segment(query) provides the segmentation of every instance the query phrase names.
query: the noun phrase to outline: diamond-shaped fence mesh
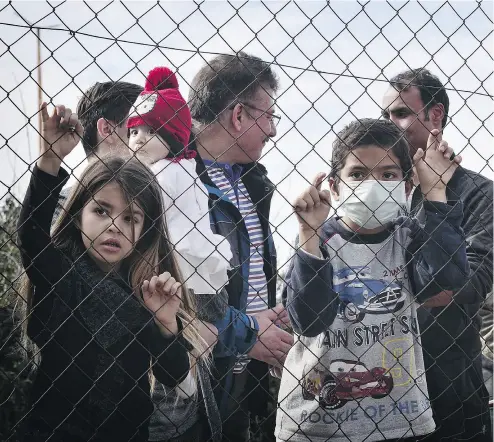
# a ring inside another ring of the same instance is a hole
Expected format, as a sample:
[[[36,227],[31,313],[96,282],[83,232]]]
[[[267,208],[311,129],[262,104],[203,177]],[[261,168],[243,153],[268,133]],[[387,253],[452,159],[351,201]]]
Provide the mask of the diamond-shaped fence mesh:
[[[492,1],[434,2],[63,2],[7,2],[0,7],[0,441],[265,441],[492,440],[493,289],[493,168]]]

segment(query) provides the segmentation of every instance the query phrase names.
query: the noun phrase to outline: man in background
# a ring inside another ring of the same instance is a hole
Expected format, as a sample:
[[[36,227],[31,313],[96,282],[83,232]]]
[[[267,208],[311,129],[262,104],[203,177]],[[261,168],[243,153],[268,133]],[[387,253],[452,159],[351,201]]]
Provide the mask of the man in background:
[[[493,287],[493,185],[492,181],[481,175],[459,166],[448,184],[446,192],[449,205],[462,200],[464,208],[462,227],[467,241],[467,253],[471,271],[469,284],[455,293],[443,291],[422,305],[418,312],[429,392],[437,430],[431,436],[432,440],[451,441],[455,440],[492,441],[492,430],[488,407],[488,394],[482,377],[482,348],[480,334],[481,321],[478,311]],[[428,138],[432,130],[437,129],[442,132],[447,122],[449,107],[449,100],[446,90],[440,80],[426,69],[421,68],[402,72],[389,80],[389,87],[383,98],[383,117],[392,121],[404,132],[409,143],[411,156],[420,148],[426,151]],[[420,219],[424,214],[422,207],[423,196],[419,186],[415,187],[410,206]]]

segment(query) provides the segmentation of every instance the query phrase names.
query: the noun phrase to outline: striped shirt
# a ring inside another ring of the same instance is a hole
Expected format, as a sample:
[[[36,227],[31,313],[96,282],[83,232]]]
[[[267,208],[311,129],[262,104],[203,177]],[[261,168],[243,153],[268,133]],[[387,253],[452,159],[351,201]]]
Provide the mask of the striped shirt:
[[[249,286],[246,310],[246,314],[254,314],[268,309],[268,293],[266,276],[264,272],[264,254],[263,233],[261,224],[255,207],[240,177],[240,173],[235,173],[240,166],[236,165],[231,166],[226,164],[219,166],[218,163],[213,163],[207,169],[210,177],[213,182],[229,199],[238,209],[244,222],[249,236],[250,250],[248,282]],[[245,370],[249,360],[245,355],[241,355],[235,367],[234,373],[239,373]]]

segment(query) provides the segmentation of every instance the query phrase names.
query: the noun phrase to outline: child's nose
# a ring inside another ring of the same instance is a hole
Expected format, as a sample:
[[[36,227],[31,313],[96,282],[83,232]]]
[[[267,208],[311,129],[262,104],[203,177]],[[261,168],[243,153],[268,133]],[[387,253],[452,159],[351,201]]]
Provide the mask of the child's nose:
[[[108,228],[110,232],[118,234],[123,232],[124,225],[125,221],[123,216],[119,216],[115,218],[114,218]]]
[[[108,232],[109,231],[113,233],[117,233],[118,232],[118,228],[116,224],[115,225],[116,220],[112,220],[108,228]]]

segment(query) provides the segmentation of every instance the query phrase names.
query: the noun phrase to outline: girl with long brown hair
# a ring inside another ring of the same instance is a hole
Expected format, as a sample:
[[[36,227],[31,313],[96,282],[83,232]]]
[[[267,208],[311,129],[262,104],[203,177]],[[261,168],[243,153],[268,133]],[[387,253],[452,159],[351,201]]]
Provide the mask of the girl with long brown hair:
[[[36,352],[38,367],[31,395],[31,407],[26,416],[24,441],[148,441],[148,420],[153,410],[150,394],[150,375],[172,389],[188,376],[193,361],[205,353],[205,344],[191,323],[194,304],[184,286],[167,237],[160,190],[151,172],[137,160],[116,157],[90,163],[74,188],[50,235],[50,227],[58,196],[69,175],[61,166],[63,160],[75,147],[83,130],[76,116],[61,105],[49,116],[45,103],[42,107],[42,153],[34,168],[19,220],[18,229],[23,264],[27,277],[23,289],[26,330]]]

